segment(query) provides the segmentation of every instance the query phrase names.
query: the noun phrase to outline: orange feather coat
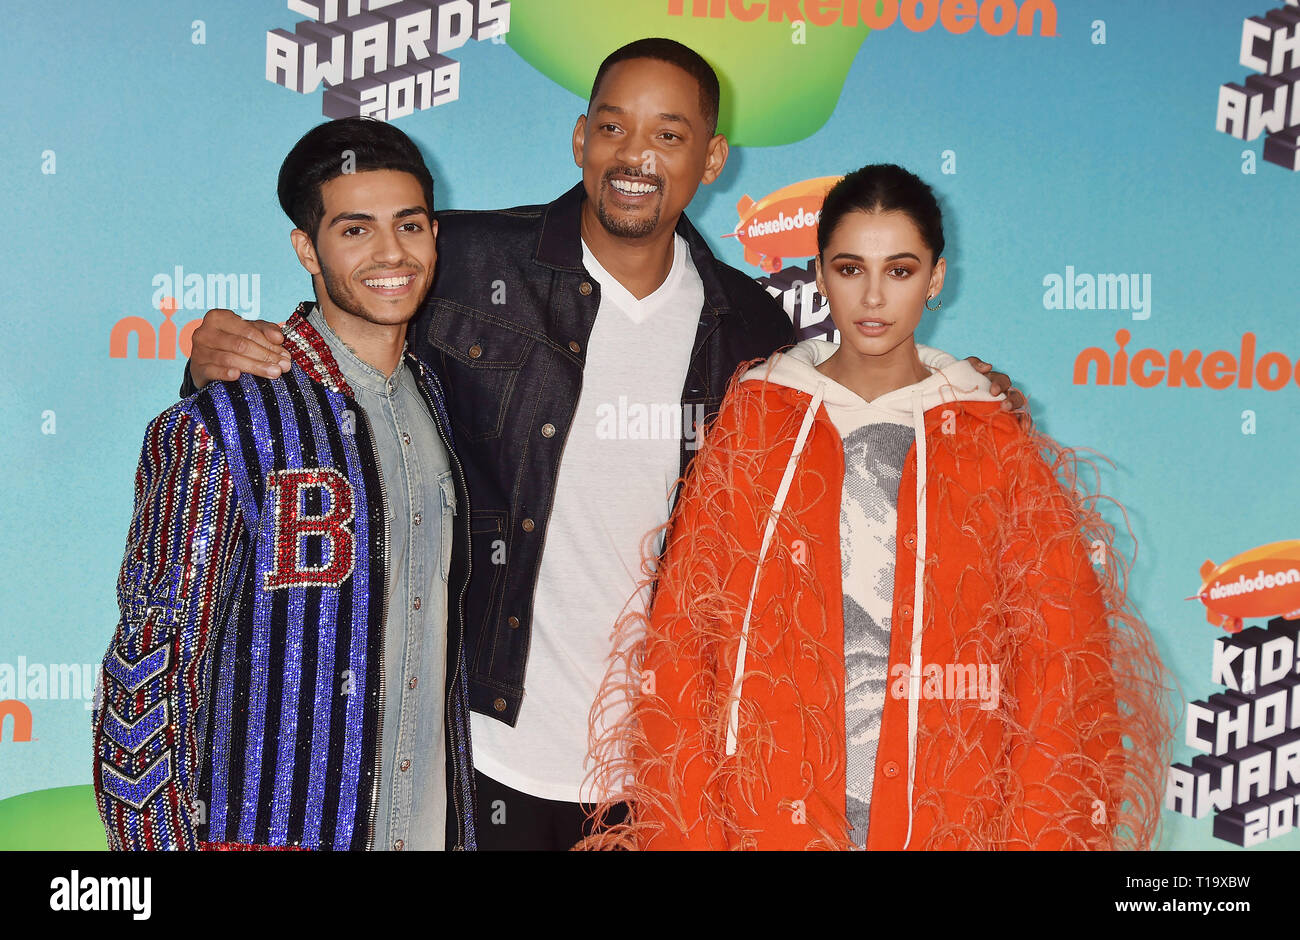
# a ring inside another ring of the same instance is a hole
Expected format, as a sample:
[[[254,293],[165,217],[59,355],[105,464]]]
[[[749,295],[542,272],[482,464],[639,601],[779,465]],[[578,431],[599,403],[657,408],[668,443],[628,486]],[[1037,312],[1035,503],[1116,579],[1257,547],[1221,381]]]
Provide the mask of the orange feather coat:
[[[925,411],[923,614],[918,650],[912,648],[917,530],[917,446],[907,456],[898,497],[897,550],[889,671],[871,801],[868,849],[1097,849],[1150,846],[1156,836],[1171,730],[1166,678],[1148,631],[1125,597],[1125,560],[1114,552],[1112,529],[1077,480],[1075,455],[1038,434],[1025,431],[994,402],[954,402]],[[823,407],[817,409],[753,591],[764,529],[811,400],[807,392],[738,377],[692,466],[674,511],[650,614],[625,617],[616,632],[618,651],[592,719],[615,707],[624,714],[595,744],[596,771],[612,799],[632,803],[627,823],[598,827],[584,848],[707,849],[850,849],[845,808],[844,650],[839,523],[844,460],[841,437]],[[752,592],[753,600],[734,754],[727,754],[726,741],[742,620]],[[981,668],[1000,679],[995,705],[960,688]]]

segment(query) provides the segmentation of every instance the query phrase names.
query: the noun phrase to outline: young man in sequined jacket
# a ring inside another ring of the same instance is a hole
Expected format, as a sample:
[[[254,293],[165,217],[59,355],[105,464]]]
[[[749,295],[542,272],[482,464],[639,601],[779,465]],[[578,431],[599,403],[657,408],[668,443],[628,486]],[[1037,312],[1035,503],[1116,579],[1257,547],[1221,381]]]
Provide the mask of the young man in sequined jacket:
[[[326,849],[472,849],[476,845],[463,642],[463,594],[469,578],[467,490],[440,384],[432,369],[405,348],[406,327],[432,283],[436,259],[431,176],[413,142],[384,122],[348,119],[318,126],[295,145],[280,170],[279,191],[300,263],[312,274],[317,302],[300,304],[284,329],[290,368],[283,376],[216,383],[174,405],[148,425],[136,480],[135,505],[118,586],[121,618],[103,664],[104,697],[94,716],[95,788],[110,847],[116,849],[303,848]]]

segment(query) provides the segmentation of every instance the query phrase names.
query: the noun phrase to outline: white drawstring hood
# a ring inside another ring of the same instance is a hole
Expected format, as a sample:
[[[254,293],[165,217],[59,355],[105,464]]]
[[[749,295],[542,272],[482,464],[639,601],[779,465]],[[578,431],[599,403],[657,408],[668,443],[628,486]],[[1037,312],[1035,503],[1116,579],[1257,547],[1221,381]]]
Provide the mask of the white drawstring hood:
[[[936,349],[917,344],[918,356],[932,374],[918,383],[886,393],[869,402],[815,369],[840,347],[832,342],[810,339],[746,372],[740,381],[768,381],[803,392],[811,396],[765,528],[737,652],[726,740],[726,755],[736,753],[740,705],[750,628],[762,567],[795,474],[817,416],[822,408],[842,438],[863,425],[885,422],[910,426],[915,434],[917,474],[915,515],[917,520],[910,648],[908,719],[908,830],[904,848],[910,843],[921,683],[924,612],[924,565],[927,549],[927,515],[926,510],[927,458],[925,414],[930,408],[960,401],[1000,401],[1005,396],[989,394],[990,381],[967,362]]]

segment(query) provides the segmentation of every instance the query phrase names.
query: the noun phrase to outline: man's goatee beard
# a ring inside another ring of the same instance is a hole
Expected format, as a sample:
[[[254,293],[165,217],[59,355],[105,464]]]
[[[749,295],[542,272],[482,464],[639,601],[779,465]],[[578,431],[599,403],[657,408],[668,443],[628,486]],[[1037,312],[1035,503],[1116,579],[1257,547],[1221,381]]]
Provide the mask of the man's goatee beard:
[[[639,238],[649,236],[659,225],[660,213],[657,208],[652,218],[637,220],[623,220],[612,217],[606,208],[603,194],[597,205],[597,217],[604,228],[612,235],[623,238]]]

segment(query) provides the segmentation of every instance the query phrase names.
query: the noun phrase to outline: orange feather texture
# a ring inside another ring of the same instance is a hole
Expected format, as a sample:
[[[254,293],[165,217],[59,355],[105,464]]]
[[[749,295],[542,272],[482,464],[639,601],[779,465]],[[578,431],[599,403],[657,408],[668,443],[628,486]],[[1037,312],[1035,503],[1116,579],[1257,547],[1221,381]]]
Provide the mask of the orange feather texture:
[[[1102,517],[1104,506],[1124,507],[1100,493],[1097,465],[1034,430],[1024,430],[994,402],[954,402],[925,413],[928,479],[922,482],[927,524],[921,656],[926,663],[996,666],[1001,688],[995,701],[939,694],[919,700],[910,813],[907,792],[909,762],[906,681],[892,682],[896,667],[909,668],[916,512],[916,447],[906,459],[900,492],[890,664],[866,847],[885,849],[911,849],[1143,849],[1155,846],[1174,723],[1174,684],[1126,587],[1133,560],[1115,551],[1115,528]],[[740,380],[740,370],[682,485],[670,522],[644,539],[643,583],[654,590],[649,613],[628,613],[613,628],[611,665],[592,710],[591,784],[607,798],[593,808],[593,834],[576,847],[584,849],[853,849],[845,811],[844,653],[838,517],[844,464],[841,439],[824,410],[819,413],[758,579],[735,754],[724,753],[734,665],[764,528],[810,396],[775,383]],[[631,806],[625,822],[610,823],[608,810],[622,800]]]

